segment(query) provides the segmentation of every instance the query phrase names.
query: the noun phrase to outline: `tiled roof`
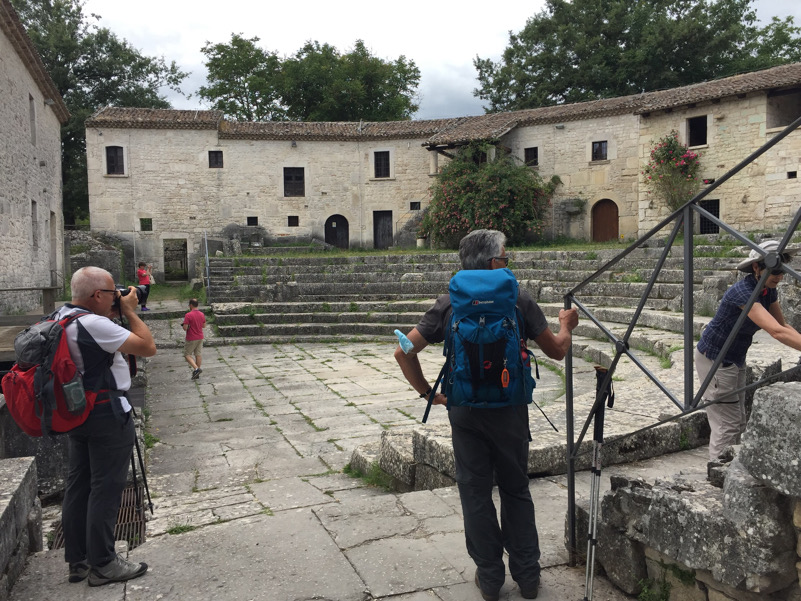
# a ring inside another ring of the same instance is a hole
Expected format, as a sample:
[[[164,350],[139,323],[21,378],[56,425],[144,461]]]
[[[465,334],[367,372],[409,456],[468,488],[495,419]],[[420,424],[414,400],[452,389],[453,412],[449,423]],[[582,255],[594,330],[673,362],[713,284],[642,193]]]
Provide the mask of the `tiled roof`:
[[[372,122],[240,122],[225,120],[221,111],[190,111],[184,110],[107,108],[99,110],[86,125],[127,128],[184,129],[218,129],[220,139],[289,140],[368,140],[422,138],[429,147],[461,145],[472,140],[496,140],[514,128],[530,125],[571,121],[625,114],[636,115],[758,91],[763,91],[801,85],[801,62],[672,89],[614,98],[509,112],[435,120]]]
[[[200,130],[217,129],[223,117],[223,112],[214,110],[188,110],[105,107],[95,112],[86,122],[87,127],[131,128],[150,129],[196,129]]]
[[[639,114],[734,96],[751,92],[785,88],[801,85],[801,63],[793,63],[755,72],[741,74],[721,79],[704,82],[687,86],[644,94],[639,110],[634,111]]]
[[[52,108],[60,123],[65,124],[69,119],[69,112],[53,81],[47,72],[39,54],[25,30],[16,12],[8,0],[0,0],[0,28],[10,41],[12,46],[25,65],[45,99],[53,101]]]
[[[432,120],[375,122],[283,122],[278,121],[268,122],[247,122],[223,121],[220,126],[220,139],[302,140],[370,140],[416,138],[428,138],[448,126],[452,119]]]

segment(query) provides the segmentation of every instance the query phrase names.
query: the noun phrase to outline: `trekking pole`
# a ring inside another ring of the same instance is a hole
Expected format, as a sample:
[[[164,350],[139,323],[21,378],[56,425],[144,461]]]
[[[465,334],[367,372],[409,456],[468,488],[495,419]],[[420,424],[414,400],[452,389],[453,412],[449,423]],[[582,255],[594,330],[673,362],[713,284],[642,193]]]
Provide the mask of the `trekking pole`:
[[[597,545],[597,525],[600,500],[600,493],[601,479],[603,435],[605,411],[605,402],[608,398],[608,407],[612,408],[614,401],[614,394],[611,384],[611,376],[606,368],[596,366],[596,401],[593,409],[594,415],[593,456],[591,472],[592,476],[591,481],[588,536],[587,549],[584,601],[591,601],[593,593],[594,571],[595,554]]]
[[[134,440],[135,444],[135,448],[139,463],[144,487],[148,502],[148,508],[152,516],[154,513],[154,508],[149,490],[149,487],[146,476],[146,472],[140,445],[137,436]],[[133,417],[137,418],[136,410],[132,407]]]

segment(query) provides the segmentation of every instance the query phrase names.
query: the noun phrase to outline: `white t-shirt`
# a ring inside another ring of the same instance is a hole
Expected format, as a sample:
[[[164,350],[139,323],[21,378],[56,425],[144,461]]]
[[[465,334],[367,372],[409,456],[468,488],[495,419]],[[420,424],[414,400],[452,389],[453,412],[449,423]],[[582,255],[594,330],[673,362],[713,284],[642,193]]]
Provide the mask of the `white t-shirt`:
[[[126,391],[130,388],[131,382],[129,367],[127,361],[118,350],[132,333],[108,318],[88,312],[70,323],[66,328],[67,340],[72,358],[81,374],[86,378],[85,353],[92,353],[92,344],[106,353],[114,353],[113,362],[110,370],[114,381],[112,385],[115,390]],[[59,319],[81,310],[78,306],[64,305],[59,310],[58,315]],[[124,412],[131,411],[131,406],[126,397],[122,396],[120,400]],[[80,345],[78,339],[81,328],[87,333],[91,340],[82,339]],[[85,382],[85,389],[90,390],[94,389],[95,384],[91,382]],[[97,357],[94,362],[102,359],[102,353],[95,351]],[[80,326],[76,325],[76,321],[80,322]]]

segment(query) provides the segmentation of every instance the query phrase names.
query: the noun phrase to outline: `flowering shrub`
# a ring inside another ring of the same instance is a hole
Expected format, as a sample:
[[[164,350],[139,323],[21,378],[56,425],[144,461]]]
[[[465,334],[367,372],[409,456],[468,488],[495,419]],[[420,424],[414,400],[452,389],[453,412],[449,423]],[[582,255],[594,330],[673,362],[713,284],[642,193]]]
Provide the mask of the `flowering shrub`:
[[[505,232],[510,244],[523,242],[528,233],[541,234],[545,214],[556,186],[561,183],[557,175],[545,184],[537,173],[525,165],[515,163],[513,158],[500,150],[495,160],[485,160],[492,145],[474,142],[460,149],[456,157],[441,170],[430,190],[432,200],[418,231],[422,235],[432,235],[439,246],[447,248],[457,248],[461,238],[472,230],[486,228]]]
[[[699,154],[689,150],[679,142],[678,132],[673,131],[658,140],[650,153],[650,159],[641,173],[645,178],[645,183],[649,193],[653,194],[656,198],[665,202],[670,209],[674,211],[683,205],[695,195],[700,185],[698,174],[700,167]]]

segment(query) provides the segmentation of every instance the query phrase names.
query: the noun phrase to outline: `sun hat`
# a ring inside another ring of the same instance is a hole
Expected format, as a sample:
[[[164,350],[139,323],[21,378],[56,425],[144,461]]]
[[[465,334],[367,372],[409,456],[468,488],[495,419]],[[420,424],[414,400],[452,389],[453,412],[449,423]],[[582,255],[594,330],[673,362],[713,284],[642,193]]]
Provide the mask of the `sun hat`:
[[[749,273],[753,271],[751,266],[755,263],[762,261],[765,255],[759,253],[755,250],[751,250],[748,258],[744,260],[737,265],[737,269],[744,272]],[[768,240],[763,242],[759,245],[766,253],[775,252],[778,248],[779,242],[775,240]],[[788,247],[784,249],[783,255],[793,256],[799,252],[799,248],[790,248]]]

